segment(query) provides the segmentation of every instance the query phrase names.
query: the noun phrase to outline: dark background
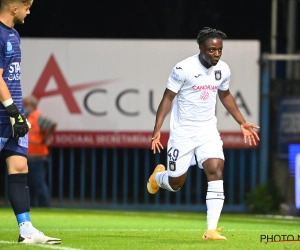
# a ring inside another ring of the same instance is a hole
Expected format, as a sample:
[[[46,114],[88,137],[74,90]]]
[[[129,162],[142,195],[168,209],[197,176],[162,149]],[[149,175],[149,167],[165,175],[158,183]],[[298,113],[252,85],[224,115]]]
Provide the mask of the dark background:
[[[16,26],[22,37],[42,37],[79,38],[133,38],[156,39],[195,39],[199,30],[203,27],[207,26],[218,29],[226,33],[229,39],[257,39],[261,41],[261,52],[270,52],[271,16],[271,0],[205,0],[147,0],[101,1],[35,0],[31,8],[31,13],[25,20],[25,24]],[[277,40],[278,52],[284,53],[286,49],[287,17],[288,0],[278,0],[278,35]],[[299,41],[296,46],[299,50]]]

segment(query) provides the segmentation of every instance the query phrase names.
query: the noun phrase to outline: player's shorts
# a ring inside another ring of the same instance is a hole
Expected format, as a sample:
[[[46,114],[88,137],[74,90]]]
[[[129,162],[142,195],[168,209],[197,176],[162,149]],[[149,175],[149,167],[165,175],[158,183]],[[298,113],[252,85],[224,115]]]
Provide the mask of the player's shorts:
[[[178,177],[186,173],[190,166],[198,164],[198,167],[203,168],[202,163],[208,159],[212,158],[216,158],[220,159],[225,160],[223,150],[223,142],[220,137],[220,135],[216,127],[213,127],[206,130],[198,135],[188,138],[189,137],[181,138],[176,138],[170,137],[168,143],[168,151],[167,156],[168,160],[167,166],[167,170],[170,177]]]
[[[0,157],[5,158],[5,159],[13,155],[18,155],[22,156],[27,157],[28,153],[28,135],[27,133],[24,137],[18,138],[13,138],[12,135],[12,128],[11,124],[0,124]]]

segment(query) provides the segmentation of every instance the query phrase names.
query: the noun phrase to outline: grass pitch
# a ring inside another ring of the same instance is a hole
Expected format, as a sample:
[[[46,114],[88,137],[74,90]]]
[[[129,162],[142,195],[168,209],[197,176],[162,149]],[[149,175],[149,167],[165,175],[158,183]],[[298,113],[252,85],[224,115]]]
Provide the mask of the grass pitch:
[[[41,249],[76,250],[153,250],[187,250],[200,249],[213,250],[226,249],[230,250],[278,249],[283,250],[300,249],[300,241],[272,242],[260,238],[267,236],[272,237],[279,235],[274,239],[279,240],[279,236],[284,240],[289,234],[289,239],[300,240],[300,218],[271,218],[267,217],[237,214],[222,214],[219,226],[224,226],[221,234],[227,237],[227,241],[202,241],[201,238],[206,226],[206,213],[160,212],[141,212],[92,210],[58,209],[31,209],[31,218],[33,225],[49,236],[61,238],[63,243],[59,245],[22,245],[17,243],[18,229],[14,214],[10,208],[0,208],[0,249],[36,250]]]

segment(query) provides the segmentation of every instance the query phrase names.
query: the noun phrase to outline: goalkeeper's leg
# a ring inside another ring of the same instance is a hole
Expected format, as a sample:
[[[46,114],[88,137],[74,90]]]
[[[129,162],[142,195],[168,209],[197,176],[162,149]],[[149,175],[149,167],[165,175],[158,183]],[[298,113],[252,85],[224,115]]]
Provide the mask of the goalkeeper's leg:
[[[30,199],[27,185],[26,187],[27,180],[27,176],[28,170],[26,152],[27,150],[20,146],[18,144],[18,139],[14,138],[10,138],[6,144],[5,148],[15,148],[15,151],[5,149],[1,152],[5,155],[8,171],[8,192],[9,198],[12,208],[14,212],[19,226],[20,234],[18,241],[19,243],[32,244],[55,244],[62,243],[60,239],[48,237],[34,227],[31,222],[29,213],[30,209]],[[14,147],[13,144],[17,144],[19,147]]]

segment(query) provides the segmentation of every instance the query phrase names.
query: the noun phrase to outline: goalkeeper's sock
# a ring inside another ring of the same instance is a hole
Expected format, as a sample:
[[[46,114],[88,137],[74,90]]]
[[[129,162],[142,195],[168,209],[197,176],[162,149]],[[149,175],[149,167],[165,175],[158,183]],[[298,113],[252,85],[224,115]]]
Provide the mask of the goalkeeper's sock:
[[[35,228],[32,225],[30,221],[29,211],[30,211],[30,204],[28,188],[26,185],[27,179],[27,174],[10,174],[12,175],[8,175],[8,194],[11,205],[16,216],[17,221],[20,228],[20,230],[21,234],[28,235],[34,232]]]
[[[15,214],[16,215],[31,211],[30,210],[30,205],[29,190],[27,186],[26,187],[27,179],[27,174],[12,174],[8,175],[8,194],[11,205]]]

